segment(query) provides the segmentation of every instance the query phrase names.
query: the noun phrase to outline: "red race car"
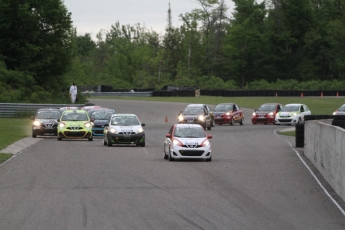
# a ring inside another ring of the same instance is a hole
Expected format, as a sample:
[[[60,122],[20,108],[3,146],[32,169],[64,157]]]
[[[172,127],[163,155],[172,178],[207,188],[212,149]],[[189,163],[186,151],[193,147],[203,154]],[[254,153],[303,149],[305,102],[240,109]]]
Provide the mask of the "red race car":
[[[266,104],[262,104],[257,110],[255,110],[252,116],[252,123],[255,125],[259,123],[263,124],[267,124],[271,123],[274,124],[275,122],[275,117],[278,112],[283,108],[283,105],[278,103],[264,103]]]
[[[231,103],[220,103],[214,108],[213,113],[215,125],[216,124],[220,125],[224,124],[228,124],[233,125],[234,123],[238,123],[241,125],[245,124],[244,123],[244,115],[242,110],[237,104]]]

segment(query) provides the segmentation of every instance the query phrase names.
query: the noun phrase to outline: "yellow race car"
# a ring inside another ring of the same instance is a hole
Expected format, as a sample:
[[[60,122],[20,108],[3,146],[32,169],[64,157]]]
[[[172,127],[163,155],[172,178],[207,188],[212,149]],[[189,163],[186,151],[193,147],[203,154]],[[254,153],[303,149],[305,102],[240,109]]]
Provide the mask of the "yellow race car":
[[[87,112],[84,110],[66,110],[64,111],[63,111],[61,116],[59,120],[57,121],[59,122],[57,130],[57,138],[60,142],[63,138],[70,139],[88,139],[89,141],[93,141],[92,129],[93,123],[91,122]]]

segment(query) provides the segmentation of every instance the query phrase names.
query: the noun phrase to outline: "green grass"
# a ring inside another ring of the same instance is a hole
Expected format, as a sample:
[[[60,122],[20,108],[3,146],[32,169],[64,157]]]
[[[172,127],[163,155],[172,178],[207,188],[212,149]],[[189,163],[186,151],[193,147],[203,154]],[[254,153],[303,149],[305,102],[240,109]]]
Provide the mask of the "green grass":
[[[30,136],[31,132],[31,125],[32,121],[28,118],[0,118],[0,149],[3,149],[14,142],[28,136]]]
[[[295,131],[282,131],[278,133],[281,135],[291,136],[295,137]]]
[[[191,103],[202,103],[211,105],[215,105],[219,103],[230,102],[238,104],[241,108],[256,109],[262,104],[265,103],[280,103],[284,104],[295,103],[302,103],[307,105],[313,114],[326,115],[330,115],[338,108],[345,103],[345,98],[339,97],[221,97],[211,96],[189,97],[121,97],[119,96],[115,97],[107,96],[102,97],[91,97],[91,99],[108,99],[131,100],[156,101],[176,102]]]
[[[0,165],[2,163],[11,157],[12,157],[12,154],[10,154],[0,153]]]

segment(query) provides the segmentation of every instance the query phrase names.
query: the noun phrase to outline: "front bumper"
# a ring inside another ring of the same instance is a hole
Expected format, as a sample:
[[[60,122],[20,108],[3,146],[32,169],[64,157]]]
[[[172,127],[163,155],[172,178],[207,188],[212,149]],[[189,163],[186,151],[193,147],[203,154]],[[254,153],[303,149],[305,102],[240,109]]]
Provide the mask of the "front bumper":
[[[61,138],[74,139],[78,139],[91,138],[92,136],[92,129],[90,128],[82,128],[78,130],[63,129],[59,130],[58,128],[58,137]]]
[[[108,132],[107,137],[108,135],[108,141],[113,144],[140,144],[145,143],[145,133],[130,134],[128,135],[120,134],[116,134]]]
[[[171,149],[171,157],[175,159],[207,159],[211,158],[212,154],[212,151],[210,146],[197,148],[189,148],[177,146],[173,146]]]
[[[282,125],[286,124],[291,125],[293,125],[298,124],[300,117],[296,116],[292,116],[294,117],[276,117],[275,120],[275,124]]]
[[[104,136],[104,127],[93,127],[92,130],[93,136]]]
[[[33,135],[48,136],[56,136],[57,134],[57,127],[50,128],[33,126],[32,129],[32,133]]]
[[[252,123],[255,124],[260,124],[275,123],[275,118],[272,114],[272,116],[266,115],[268,116],[260,117],[252,117]]]

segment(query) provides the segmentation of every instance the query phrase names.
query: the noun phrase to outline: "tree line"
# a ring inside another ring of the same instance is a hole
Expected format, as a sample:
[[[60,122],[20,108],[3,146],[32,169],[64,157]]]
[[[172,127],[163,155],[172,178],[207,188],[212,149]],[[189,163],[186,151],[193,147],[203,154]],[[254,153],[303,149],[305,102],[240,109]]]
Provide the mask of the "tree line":
[[[270,89],[277,87],[287,90],[304,87],[305,90],[323,89],[344,89],[345,83],[345,0],[266,0],[259,2],[252,0],[233,0],[235,7],[231,14],[225,0],[197,0],[198,8],[179,16],[182,25],[178,27],[173,26],[171,15],[173,8],[167,5],[167,23],[163,36],[138,24],[132,25],[124,25],[119,22],[112,23],[110,31],[100,30],[94,41],[89,33],[78,35],[77,29],[72,27],[71,14],[60,0],[41,0],[21,2],[10,0],[0,0],[0,54],[1,101],[8,101],[14,98],[35,101],[54,97],[57,93],[65,96],[62,89],[66,89],[72,80],[81,85],[109,85],[116,89],[149,88],[161,89],[164,85],[187,86],[196,86],[203,89]]]

